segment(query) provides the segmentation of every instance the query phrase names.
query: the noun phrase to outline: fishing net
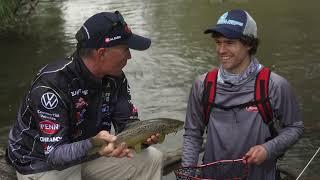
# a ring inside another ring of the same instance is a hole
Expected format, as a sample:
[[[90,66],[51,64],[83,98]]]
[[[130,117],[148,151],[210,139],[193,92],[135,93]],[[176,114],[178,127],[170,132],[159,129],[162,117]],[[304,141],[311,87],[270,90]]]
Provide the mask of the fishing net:
[[[201,165],[200,166],[188,167],[182,167],[178,169],[174,170],[177,180],[243,180],[247,179],[248,173],[248,165],[243,163],[243,159],[238,159],[236,160],[223,160]]]

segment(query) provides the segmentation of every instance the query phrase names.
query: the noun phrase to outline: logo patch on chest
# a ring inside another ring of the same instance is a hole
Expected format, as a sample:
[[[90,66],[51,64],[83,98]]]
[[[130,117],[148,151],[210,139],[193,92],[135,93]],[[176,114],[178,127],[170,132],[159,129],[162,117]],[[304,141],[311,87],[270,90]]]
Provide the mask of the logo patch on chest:
[[[48,92],[44,94],[43,94],[41,98],[41,102],[44,108],[45,107],[47,109],[53,109],[57,106],[58,102],[58,98],[57,97],[54,93]]]
[[[56,134],[60,128],[60,124],[46,120],[44,121],[39,122],[39,127],[40,129],[43,133],[53,135],[51,134]]]

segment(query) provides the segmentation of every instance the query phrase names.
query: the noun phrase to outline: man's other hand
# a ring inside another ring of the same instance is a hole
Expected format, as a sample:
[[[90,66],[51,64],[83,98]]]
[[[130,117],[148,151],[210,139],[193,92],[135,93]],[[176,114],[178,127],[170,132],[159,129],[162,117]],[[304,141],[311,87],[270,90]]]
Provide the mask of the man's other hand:
[[[258,165],[264,162],[267,158],[267,152],[265,148],[261,145],[257,145],[255,146],[250,148],[250,149],[245,155],[243,158],[245,162],[245,163],[252,164],[256,164]]]

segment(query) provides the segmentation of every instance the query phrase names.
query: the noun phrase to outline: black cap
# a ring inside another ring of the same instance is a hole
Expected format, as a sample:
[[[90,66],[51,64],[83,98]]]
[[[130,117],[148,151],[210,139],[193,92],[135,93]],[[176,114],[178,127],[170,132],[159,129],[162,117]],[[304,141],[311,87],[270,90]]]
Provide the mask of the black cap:
[[[77,32],[75,37],[78,42],[77,47],[80,48],[99,48],[110,47],[122,44],[127,44],[130,49],[139,50],[145,50],[149,48],[151,43],[150,39],[132,33],[130,29],[120,13],[117,10],[115,13],[105,12],[98,13],[87,19],[81,28]]]

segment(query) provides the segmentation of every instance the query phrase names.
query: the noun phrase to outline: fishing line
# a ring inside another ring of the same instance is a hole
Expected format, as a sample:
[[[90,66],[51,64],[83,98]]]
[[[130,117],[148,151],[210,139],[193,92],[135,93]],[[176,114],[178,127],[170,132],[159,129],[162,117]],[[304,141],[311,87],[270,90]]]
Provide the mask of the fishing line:
[[[304,172],[309,165],[312,161],[319,151],[320,149],[320,145],[319,147],[313,156],[309,161],[302,171],[296,179],[297,180],[300,178],[300,177]]]

